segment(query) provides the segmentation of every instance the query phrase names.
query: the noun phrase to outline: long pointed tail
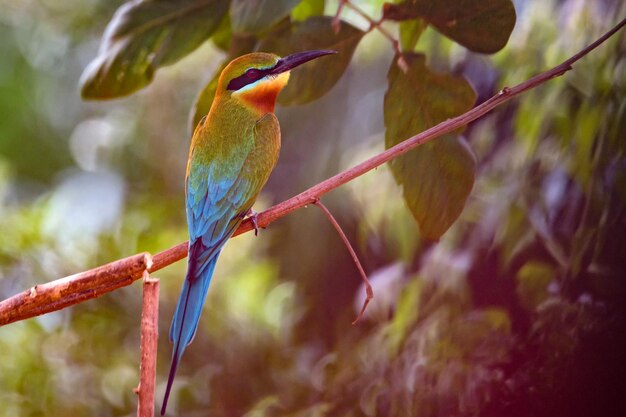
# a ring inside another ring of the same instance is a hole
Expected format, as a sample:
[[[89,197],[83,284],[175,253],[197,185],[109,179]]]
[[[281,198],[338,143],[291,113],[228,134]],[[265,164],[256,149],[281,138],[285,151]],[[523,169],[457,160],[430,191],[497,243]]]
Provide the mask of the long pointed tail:
[[[170,330],[170,339],[174,344],[173,352],[167,386],[161,410],[161,415],[165,414],[170,393],[178,364],[186,347],[191,343],[196,332],[200,316],[218,256],[216,254],[207,264],[196,273],[190,268],[184,282],[175,312]],[[196,276],[190,276],[191,273]]]

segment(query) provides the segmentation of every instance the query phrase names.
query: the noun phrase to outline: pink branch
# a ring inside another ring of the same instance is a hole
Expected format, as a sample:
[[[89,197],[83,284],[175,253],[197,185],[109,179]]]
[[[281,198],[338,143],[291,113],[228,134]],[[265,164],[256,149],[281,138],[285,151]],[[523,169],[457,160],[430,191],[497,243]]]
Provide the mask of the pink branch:
[[[137,279],[141,278],[144,272],[152,266],[152,257],[147,253],[140,253],[96,268],[47,283],[38,285],[0,302],[0,326],[16,321],[44,314],[70,306],[92,298],[96,298],[118,288],[129,285]]]
[[[134,390],[138,395],[138,400],[137,417],[154,417],[154,412],[157,352],[158,332],[159,283],[158,279],[150,278],[148,272],[145,270],[143,282],[143,302],[141,320],[141,348],[140,381],[139,386]]]
[[[373,289],[361,264],[356,253],[353,248],[343,230],[327,207],[318,199],[314,204],[322,210],[339,235],[350,254],[363,280],[366,290],[366,298],[358,315],[352,323],[354,325],[362,318],[367,307],[370,301],[374,296]]]

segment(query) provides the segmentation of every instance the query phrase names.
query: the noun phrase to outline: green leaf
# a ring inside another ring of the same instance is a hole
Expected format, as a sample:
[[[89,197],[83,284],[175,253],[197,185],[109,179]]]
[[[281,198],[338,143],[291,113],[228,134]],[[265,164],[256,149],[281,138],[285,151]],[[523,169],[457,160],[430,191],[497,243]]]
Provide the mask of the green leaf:
[[[268,29],[274,24],[289,15],[290,11],[298,4],[299,0],[232,0],[230,11],[233,32],[240,33],[251,33],[255,34]]]
[[[220,75],[225,66],[229,61],[227,60],[220,66],[213,76],[201,91],[195,101],[191,113],[190,122],[190,133],[193,134],[195,128],[203,117],[208,114],[213,100],[214,99]]]
[[[400,22],[399,27],[400,43],[402,50],[410,52],[414,51],[416,45],[421,35],[428,25],[428,23],[424,20],[420,18],[416,19]]]
[[[312,61],[292,71],[289,83],[278,98],[278,102],[284,105],[303,104],[318,99],[334,86],[346,69],[359,42],[366,33],[341,20],[339,30],[336,34],[332,27],[332,17],[324,16],[315,16],[303,22],[293,23],[271,33],[263,40],[257,49],[266,52],[272,52],[282,56],[300,51],[316,49],[329,49],[338,51],[338,54]]]
[[[254,35],[240,34],[234,34],[230,44],[228,52],[228,56],[232,59],[248,53],[253,52],[257,44],[258,39]]]
[[[548,288],[550,283],[555,277],[555,272],[553,266],[544,262],[530,260],[519,271],[516,276],[517,282],[517,286],[516,291],[523,305],[530,310],[533,310],[549,297]]]
[[[382,16],[386,19],[399,21],[421,17],[434,26],[438,31],[472,51],[484,53],[493,53],[503,48],[507,42],[515,24],[516,18],[516,12],[511,0],[440,0],[436,1],[428,0],[408,0],[398,4],[385,3]]]
[[[404,342],[410,331],[419,317],[422,295],[424,291],[423,282],[418,277],[414,277],[403,289],[400,295],[393,318],[388,325],[386,329],[388,340],[388,345],[391,351],[392,355],[396,355]]]
[[[460,137],[450,134],[423,145],[391,161],[390,166],[396,180],[402,186],[405,200],[419,226],[422,235],[430,239],[439,239],[458,217],[473,186],[476,162],[471,149]],[[388,73],[388,87],[384,102],[384,118],[386,129],[385,144],[389,148],[447,119],[458,115],[470,109],[475,101],[475,93],[467,81],[461,77],[431,72],[425,64],[425,59],[423,55],[408,54],[404,56],[408,66],[408,74],[403,73],[394,62]]]
[[[202,43],[211,36],[228,10],[228,0],[157,0],[155,1],[132,1],[121,6],[114,15],[105,32],[98,56],[90,63],[81,76],[81,94],[84,99],[108,99],[130,94],[149,84],[152,80],[157,68],[175,63],[198,47]]]
[[[303,21],[311,17],[316,16],[323,15],[324,11],[325,4],[325,0],[303,0],[292,10],[291,15],[293,21]]]
[[[229,62],[236,57],[251,52],[254,48],[256,44],[256,37],[249,35],[234,34],[230,41],[228,58],[221,64],[211,79],[202,90],[196,99],[191,112],[190,119],[190,134],[193,134],[195,128],[202,118],[207,115],[210,108],[216,92],[218,81],[222,71]]]
[[[232,29],[229,15],[227,14],[221,21],[219,25],[215,30],[211,38],[215,46],[221,50],[227,52],[233,35],[232,33]]]

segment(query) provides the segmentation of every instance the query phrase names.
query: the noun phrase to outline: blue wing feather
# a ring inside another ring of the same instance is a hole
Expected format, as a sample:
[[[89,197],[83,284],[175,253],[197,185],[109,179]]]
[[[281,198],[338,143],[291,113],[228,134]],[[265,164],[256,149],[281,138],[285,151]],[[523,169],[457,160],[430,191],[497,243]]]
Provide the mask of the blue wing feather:
[[[174,345],[170,372],[161,414],[164,414],[178,364],[186,347],[193,339],[197,330],[199,320],[217,260],[222,247],[234,232],[250,207],[242,203],[258,191],[256,181],[243,178],[240,173],[249,153],[243,153],[242,157],[225,169],[223,165],[214,163],[208,166],[200,165],[193,166],[190,170],[187,185],[186,208],[190,239],[187,274],[185,278],[170,330],[170,338]],[[222,176],[231,172],[235,175]]]
[[[204,264],[204,268],[194,280],[185,279],[183,285],[170,330],[170,338],[174,344],[169,376],[168,383],[161,411],[161,416],[165,413],[172,385],[177,368],[183,353],[186,347],[193,339],[197,330],[199,319],[219,253],[218,251],[210,261]]]

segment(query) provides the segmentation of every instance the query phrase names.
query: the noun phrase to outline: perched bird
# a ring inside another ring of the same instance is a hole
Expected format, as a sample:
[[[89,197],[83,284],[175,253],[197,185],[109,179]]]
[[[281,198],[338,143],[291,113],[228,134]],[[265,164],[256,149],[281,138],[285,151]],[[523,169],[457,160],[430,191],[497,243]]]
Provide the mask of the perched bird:
[[[170,330],[170,338],[173,343],[173,351],[169,376],[161,413],[165,413],[176,370],[185,349],[193,339],[219,253],[224,245],[247,215],[277,162],[280,146],[280,129],[274,110],[277,95],[287,84],[290,70],[301,64],[336,51],[314,50],[292,54],[283,58],[270,53],[251,53],[235,59],[226,66],[220,76],[214,100],[208,114],[197,126],[192,138],[187,168],[186,183],[186,211],[189,231],[188,268]]]

